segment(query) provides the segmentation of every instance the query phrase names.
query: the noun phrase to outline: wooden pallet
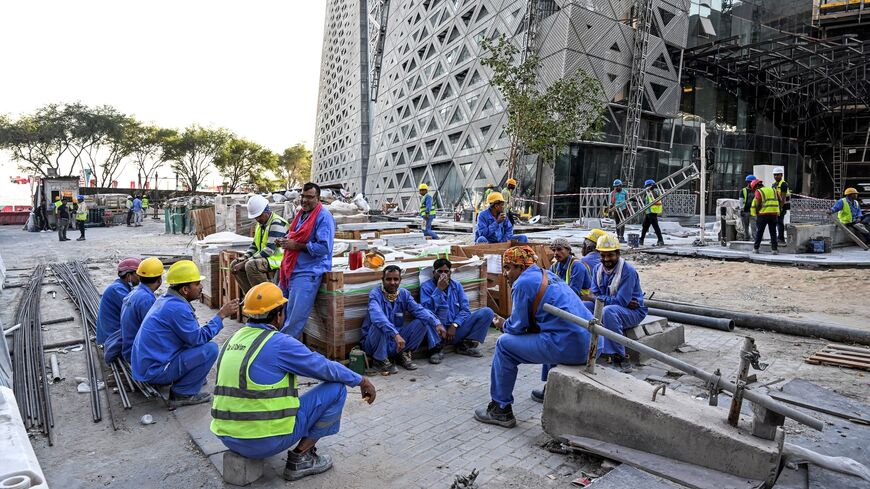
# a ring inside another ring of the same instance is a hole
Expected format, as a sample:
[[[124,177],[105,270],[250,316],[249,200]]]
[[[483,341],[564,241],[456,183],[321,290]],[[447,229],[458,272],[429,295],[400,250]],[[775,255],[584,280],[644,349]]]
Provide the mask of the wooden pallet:
[[[866,370],[870,370],[870,348],[864,348],[835,344],[829,344],[808,358],[806,363],[846,367]]]
[[[336,231],[335,236],[336,239],[356,240],[365,239],[374,239],[379,238],[385,235],[400,234],[406,234],[410,232],[409,228],[407,226],[403,228],[399,228],[380,230],[358,230]]]
[[[231,250],[225,250],[220,253],[219,257],[220,277],[219,282],[220,292],[217,306],[218,308],[230,301],[234,299],[241,299],[241,290],[230,268],[230,263],[243,254],[242,252]],[[241,309],[234,318],[240,322],[242,318]]]

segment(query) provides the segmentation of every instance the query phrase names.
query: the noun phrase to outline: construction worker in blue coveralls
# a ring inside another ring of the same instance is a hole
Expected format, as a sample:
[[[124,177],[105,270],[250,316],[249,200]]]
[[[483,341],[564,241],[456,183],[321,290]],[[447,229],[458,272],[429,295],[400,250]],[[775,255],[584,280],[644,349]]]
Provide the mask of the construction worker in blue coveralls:
[[[501,193],[497,192],[491,192],[487,198],[488,208],[479,214],[475,234],[475,243],[502,243],[515,240],[521,243],[528,243],[526,235],[513,235],[513,226],[505,211],[505,202]]]
[[[620,256],[620,245],[616,237],[608,234],[598,239],[597,248],[601,256],[601,264],[594,270],[592,278],[593,283],[591,292],[595,299],[604,300],[602,326],[621,335],[627,329],[637,327],[646,316],[648,311],[645,305],[639,277],[635,269]],[[609,358],[611,363],[624,372],[631,372],[631,365],[627,358],[624,345],[605,339],[600,353]],[[590,313],[594,308],[594,301],[583,302]]]
[[[421,198],[420,203],[420,215],[424,221],[424,227],[423,234],[427,237],[434,239],[439,239],[439,236],[432,230],[432,226],[436,213],[433,203],[433,197],[428,194],[428,184],[422,183],[417,187]]]
[[[120,328],[122,347],[121,354],[127,362],[131,362],[133,343],[140,327],[145,317],[157,299],[156,292],[163,282],[162,277],[164,270],[164,264],[156,257],[149,257],[142,261],[138,267],[136,273],[140,280],[140,284],[131,291],[123,301],[121,312],[121,330]]]
[[[200,298],[203,287],[201,283],[203,277],[195,263],[189,260],[182,260],[172,264],[167,273],[169,288],[154,304],[146,315],[134,340],[131,356],[132,373],[135,380],[158,385],[170,385],[170,405],[174,407],[204,403],[211,400],[211,393],[201,392],[208,374],[218,355],[218,345],[211,341],[223,327],[223,319],[238,313],[239,299],[228,301],[206,325],[200,327],[191,302]]]
[[[596,228],[590,230],[590,231],[585,238],[581,250],[582,257],[581,261],[586,268],[591,278],[595,269],[600,263],[600,255],[597,250],[597,241],[601,236],[606,235],[606,231]]]
[[[621,179],[615,179],[613,182],[613,190],[610,194],[609,203],[610,206],[608,210],[609,215],[614,219],[617,226],[617,234],[619,242],[621,243],[625,242],[624,237],[625,226],[619,226],[621,219],[616,210],[623,210],[627,207],[628,193],[623,187],[623,183]]]
[[[569,285],[580,298],[584,300],[592,300],[587,298],[591,287],[591,276],[580,259],[576,259],[573,254],[571,246],[566,238],[553,238],[549,245],[554,254],[553,264],[551,265],[550,270]]]
[[[507,320],[496,319],[495,326],[504,332],[497,341],[491,369],[490,391],[491,401],[486,408],[477,409],[473,417],[482,423],[493,424],[509,428],[516,426],[516,420],[512,411],[513,395],[519,364],[556,364],[581,365],[586,363],[591,336],[587,330],[579,325],[553,315],[542,310],[545,303],[588,320],[592,318],[591,313],[585,309],[574,291],[561,279],[551,272],[543,270],[535,264],[537,257],[530,246],[516,246],[505,251],[502,260],[503,272],[512,288],[512,313]]]
[[[452,264],[447,258],[437,258],[433,264],[433,278],[421,283],[420,294],[420,304],[435,315],[446,329],[446,334],[444,341],[452,345],[456,345],[456,354],[474,357],[483,357],[477,346],[483,343],[494,317],[494,312],[488,307],[484,307],[472,313],[470,309],[470,305],[461,283],[451,278],[452,272]]]
[[[849,187],[844,192],[844,197],[838,200],[832,207],[830,213],[837,213],[837,218],[839,222],[850,229],[854,233],[863,239],[865,243],[870,243],[870,232],[866,226],[870,226],[870,216],[863,216],[858,198],[859,193],[855,188]]]
[[[288,449],[283,478],[292,481],[327,471],[332,467],[332,457],[317,452],[316,444],[319,439],[338,433],[342,411],[347,397],[347,387],[359,387],[364,400],[370,404],[375,401],[376,389],[369,379],[361,376],[342,365],[311,351],[296,339],[278,331],[284,324],[284,306],[287,301],[279,287],[269,281],[253,286],[244,298],[243,314],[249,318],[248,322],[223,344],[217,362],[211,430],[229,450],[249,459],[265,459]],[[298,376],[308,377],[321,382],[301,396],[298,395]]]
[[[120,330],[120,320],[122,301],[133,288],[139,284],[139,277],[135,274],[141,260],[134,258],[126,258],[118,263],[117,270],[118,278],[105,288],[101,298],[96,321],[96,341],[97,345],[103,345],[110,336]]]
[[[401,269],[395,265],[389,265],[382,271],[382,284],[369,293],[368,311],[362,325],[361,347],[374,361],[373,369],[384,375],[396,374],[398,370],[390,361],[392,356],[406,370],[418,369],[412,360],[412,352],[425,342],[429,349],[429,363],[438,364],[442,361],[441,341],[446,337],[446,329],[436,316],[415,301],[408,290],[400,287],[401,277]],[[407,312],[415,318],[406,324],[404,318]]]

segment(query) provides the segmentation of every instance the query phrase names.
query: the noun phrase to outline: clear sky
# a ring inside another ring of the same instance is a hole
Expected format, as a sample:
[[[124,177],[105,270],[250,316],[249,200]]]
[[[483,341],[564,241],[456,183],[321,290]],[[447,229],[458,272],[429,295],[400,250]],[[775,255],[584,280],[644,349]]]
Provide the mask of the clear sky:
[[[257,0],[248,2],[219,0],[154,0],[133,2],[129,0],[28,0],[0,2],[0,67],[0,113],[19,115],[48,103],[80,101],[90,105],[109,104],[144,121],[178,129],[194,123],[225,128],[278,152],[301,141],[310,147],[313,141],[326,0]],[[20,174],[6,154],[0,154],[0,204],[8,203],[8,176]],[[131,180],[129,171],[119,181]]]

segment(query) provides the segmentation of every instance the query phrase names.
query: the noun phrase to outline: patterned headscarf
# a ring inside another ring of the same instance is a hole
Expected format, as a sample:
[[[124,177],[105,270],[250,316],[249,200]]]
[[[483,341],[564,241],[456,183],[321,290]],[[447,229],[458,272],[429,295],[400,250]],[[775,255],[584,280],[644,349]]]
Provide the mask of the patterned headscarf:
[[[528,246],[515,246],[506,250],[503,255],[503,263],[515,264],[519,265],[528,266],[534,265],[538,258],[532,248]]]

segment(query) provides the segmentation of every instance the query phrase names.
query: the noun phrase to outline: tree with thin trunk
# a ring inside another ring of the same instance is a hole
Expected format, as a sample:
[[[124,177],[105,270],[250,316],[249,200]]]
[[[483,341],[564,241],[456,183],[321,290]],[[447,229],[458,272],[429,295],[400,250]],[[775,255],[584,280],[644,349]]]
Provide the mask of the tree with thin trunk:
[[[130,155],[131,151],[127,142],[129,131],[137,124],[133,118],[121,113],[109,106],[100,106],[82,113],[80,121],[76,129],[80,134],[78,139],[82,140],[83,156],[80,161],[83,170],[87,169],[95,181],[97,186],[108,186],[114,180],[124,167],[124,158]]]
[[[280,175],[288,189],[296,187],[306,182],[310,181],[311,176],[312,158],[312,153],[302,143],[298,143],[286,149],[279,158]]]
[[[167,160],[171,162],[172,169],[183,179],[190,190],[196,191],[212,171],[214,159],[222,152],[231,137],[231,133],[225,129],[214,129],[193,125],[188,127],[181,133],[164,141],[163,150]]]
[[[153,125],[146,125],[138,122],[133,126],[127,129],[125,140],[130,156],[138,171],[138,188],[144,188],[144,184],[151,180],[152,175],[156,175],[157,170],[165,163],[164,143],[169,139],[177,136],[177,131],[170,129],[166,129]]]
[[[260,175],[267,172],[273,172],[278,170],[278,155],[258,144],[248,140],[232,137],[214,160],[214,165],[223,177],[229,192],[236,192],[242,184],[253,184],[256,180],[253,175]]]

